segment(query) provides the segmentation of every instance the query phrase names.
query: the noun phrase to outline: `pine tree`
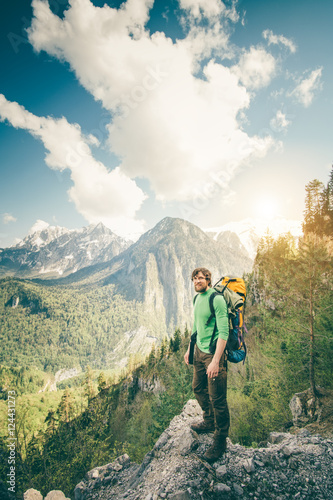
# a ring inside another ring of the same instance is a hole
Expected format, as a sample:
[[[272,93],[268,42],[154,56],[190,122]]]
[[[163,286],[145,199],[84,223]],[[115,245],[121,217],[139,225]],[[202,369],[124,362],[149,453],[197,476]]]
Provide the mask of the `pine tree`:
[[[150,354],[149,355],[147,359],[147,364],[149,369],[153,368],[154,370],[156,363],[156,348],[155,343],[153,343]]]
[[[85,392],[85,396],[89,397],[88,398],[88,403],[95,395],[95,389],[93,381],[93,371],[89,365],[88,364],[87,368],[84,381]]]
[[[309,349],[309,374],[310,386],[314,396],[317,395],[315,376],[315,358],[316,336],[316,318],[320,312],[320,309],[328,307],[333,308],[332,280],[333,276],[333,242],[327,237],[321,238],[312,234],[308,234],[300,241],[297,274],[297,281],[298,285],[296,293],[299,298],[305,305],[306,310],[303,319],[308,333]]]
[[[168,355],[168,342],[166,337],[164,337],[161,343],[159,351],[159,360],[161,360],[166,356]]]
[[[174,333],[174,335],[172,339],[170,339],[170,349],[172,352],[176,352],[179,350],[181,343],[181,333],[179,328],[177,328]]]
[[[103,371],[99,374],[98,379],[98,392],[100,392],[106,388],[107,384],[104,372]]]
[[[55,411],[51,409],[50,409],[45,419],[45,423],[47,424],[46,434],[50,436],[54,435],[57,429],[58,420],[57,420]]]
[[[333,236],[333,165],[330,173],[330,177],[326,187],[322,193],[322,205],[324,225],[324,234],[328,236]]]
[[[59,414],[59,420],[68,423],[71,421],[75,414],[75,407],[73,398],[70,390],[67,386],[66,388],[60,402],[57,411],[58,416]]]
[[[323,198],[322,194],[324,189],[324,184],[316,179],[308,183],[306,187],[306,192],[305,205],[304,218],[303,229],[304,233],[308,233],[323,234],[324,225],[323,210]]]

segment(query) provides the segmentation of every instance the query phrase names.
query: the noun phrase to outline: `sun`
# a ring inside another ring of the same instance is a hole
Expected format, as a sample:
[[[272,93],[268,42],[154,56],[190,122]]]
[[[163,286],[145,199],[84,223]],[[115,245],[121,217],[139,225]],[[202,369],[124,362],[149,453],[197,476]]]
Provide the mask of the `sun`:
[[[273,219],[278,216],[278,205],[277,200],[272,197],[270,197],[266,196],[268,197],[263,197],[258,199],[255,205],[255,210],[256,216],[262,219],[269,221]]]

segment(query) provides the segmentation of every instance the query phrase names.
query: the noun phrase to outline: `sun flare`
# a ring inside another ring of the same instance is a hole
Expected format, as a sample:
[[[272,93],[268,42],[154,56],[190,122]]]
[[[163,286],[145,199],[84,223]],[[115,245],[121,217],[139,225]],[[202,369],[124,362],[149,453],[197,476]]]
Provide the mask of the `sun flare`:
[[[261,198],[257,200],[257,202],[255,206],[255,212],[257,217],[264,219],[268,221],[273,219],[278,216],[279,209],[277,201],[273,198],[265,197],[266,198]]]

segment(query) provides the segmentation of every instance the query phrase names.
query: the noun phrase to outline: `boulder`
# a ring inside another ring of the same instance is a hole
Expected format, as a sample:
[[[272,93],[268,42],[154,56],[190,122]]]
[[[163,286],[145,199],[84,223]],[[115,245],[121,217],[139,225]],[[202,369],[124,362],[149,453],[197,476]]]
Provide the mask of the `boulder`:
[[[23,498],[25,500],[43,500],[43,497],[40,492],[32,488],[31,488],[24,493]]]

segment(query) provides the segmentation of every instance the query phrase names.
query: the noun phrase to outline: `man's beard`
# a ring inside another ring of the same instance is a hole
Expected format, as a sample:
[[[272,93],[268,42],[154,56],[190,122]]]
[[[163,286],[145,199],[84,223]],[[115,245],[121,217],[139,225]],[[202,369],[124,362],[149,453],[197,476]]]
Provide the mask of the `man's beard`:
[[[195,291],[199,293],[203,293],[208,289],[207,284],[196,284],[195,287]],[[198,286],[199,288],[199,289],[197,288]]]

